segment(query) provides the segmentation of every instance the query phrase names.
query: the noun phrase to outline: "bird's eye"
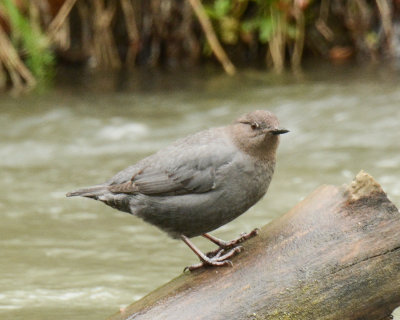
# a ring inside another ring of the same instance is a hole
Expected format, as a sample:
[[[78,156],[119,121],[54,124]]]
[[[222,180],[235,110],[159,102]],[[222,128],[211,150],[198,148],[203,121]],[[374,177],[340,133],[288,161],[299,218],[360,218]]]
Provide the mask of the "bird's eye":
[[[259,128],[259,124],[255,122],[254,122],[252,123],[251,124],[251,128],[254,130]]]

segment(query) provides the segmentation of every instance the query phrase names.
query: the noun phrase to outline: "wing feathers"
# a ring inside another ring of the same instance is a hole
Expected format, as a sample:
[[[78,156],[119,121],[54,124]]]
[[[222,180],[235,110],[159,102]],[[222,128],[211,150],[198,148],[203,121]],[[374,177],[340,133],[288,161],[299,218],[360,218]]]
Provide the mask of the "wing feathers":
[[[207,192],[215,188],[217,183],[216,179],[218,170],[232,162],[236,154],[236,149],[231,145],[230,140],[223,135],[217,137],[211,136],[209,131],[205,131],[202,135],[198,134],[188,137],[168,147],[130,167],[120,172],[109,181],[109,190],[114,193],[139,193],[147,195],[155,195],[159,196],[176,195]]]

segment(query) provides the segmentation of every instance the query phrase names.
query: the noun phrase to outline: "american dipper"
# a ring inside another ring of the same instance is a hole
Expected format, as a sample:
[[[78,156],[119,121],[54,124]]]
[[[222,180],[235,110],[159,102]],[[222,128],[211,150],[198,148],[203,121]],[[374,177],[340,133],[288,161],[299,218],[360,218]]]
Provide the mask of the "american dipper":
[[[241,250],[240,243],[257,234],[257,229],[236,239],[227,242],[211,236],[209,232],[231,221],[246,211],[264,196],[269,186],[274,170],[276,159],[276,152],[279,142],[279,135],[289,131],[280,127],[277,117],[269,111],[258,110],[243,115],[228,126],[210,129],[196,133],[180,140],[118,173],[105,183],[71,192],[67,196],[80,196],[99,200],[114,208],[136,216],[168,233],[172,238],[181,239],[192,249],[202,262],[187,268],[193,270],[206,265],[215,266],[232,265],[229,258]],[[200,235],[217,244],[220,248],[205,255],[188,239]]]

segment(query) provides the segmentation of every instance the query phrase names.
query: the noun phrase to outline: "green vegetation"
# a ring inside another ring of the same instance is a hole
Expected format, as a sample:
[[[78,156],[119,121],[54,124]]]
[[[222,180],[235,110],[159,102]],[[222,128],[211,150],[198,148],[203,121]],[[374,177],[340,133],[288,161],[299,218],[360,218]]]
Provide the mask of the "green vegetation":
[[[12,0],[3,0],[3,7],[10,26],[10,36],[12,43],[19,53],[24,62],[38,82],[41,83],[50,79],[53,73],[54,59],[54,54],[50,48],[49,44],[49,40],[46,35],[42,32],[38,16],[35,20],[32,13],[30,16],[23,15]]]
[[[216,58],[222,65],[227,73],[233,75],[235,71],[235,65],[264,65],[281,73],[288,65],[295,71],[299,70],[304,56],[315,56],[336,61],[342,61],[354,58],[377,61],[383,58],[396,57],[394,45],[396,37],[394,23],[398,23],[400,6],[396,1],[376,0],[363,1],[355,0],[342,1],[316,0],[154,0],[150,2],[146,0],[46,0],[47,5],[39,5],[40,1],[0,0],[0,88],[33,86],[50,78],[53,73],[56,53],[70,63],[86,64],[99,69],[113,69],[128,68],[140,65],[157,66],[184,66],[197,64]]]
[[[276,71],[281,72],[284,67],[285,54],[287,48],[295,55],[301,55],[292,60],[292,67],[299,69],[304,38],[305,27],[304,20],[303,9],[299,7],[299,1],[283,0],[215,0],[208,7],[208,13],[211,18],[215,20],[219,27],[219,32],[222,42],[231,45],[236,45],[241,41],[251,45],[255,42],[268,47],[267,61],[274,66]],[[295,52],[294,48],[298,46],[302,47],[300,52]]]

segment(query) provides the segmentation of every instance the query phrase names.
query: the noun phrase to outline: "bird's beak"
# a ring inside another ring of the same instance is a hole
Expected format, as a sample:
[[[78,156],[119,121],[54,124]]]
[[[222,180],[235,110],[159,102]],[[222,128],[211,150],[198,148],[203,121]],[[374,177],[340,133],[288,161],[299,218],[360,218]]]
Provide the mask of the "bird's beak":
[[[274,135],[277,135],[284,134],[289,132],[289,130],[282,128],[276,128],[278,129],[273,129],[268,131]]]

